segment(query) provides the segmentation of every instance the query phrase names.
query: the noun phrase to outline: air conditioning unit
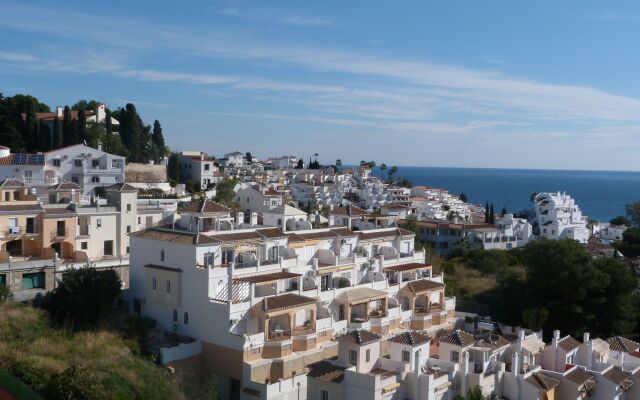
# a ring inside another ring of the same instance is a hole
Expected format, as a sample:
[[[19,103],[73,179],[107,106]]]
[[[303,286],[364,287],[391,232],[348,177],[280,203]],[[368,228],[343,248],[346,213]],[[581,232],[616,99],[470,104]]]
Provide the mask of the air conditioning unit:
[[[9,227],[9,233],[12,234],[19,234],[19,227]]]

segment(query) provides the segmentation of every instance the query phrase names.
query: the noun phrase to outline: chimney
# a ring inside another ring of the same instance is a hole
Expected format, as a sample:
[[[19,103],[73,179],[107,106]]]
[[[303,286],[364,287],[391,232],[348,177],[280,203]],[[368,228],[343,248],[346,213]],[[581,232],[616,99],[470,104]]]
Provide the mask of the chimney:
[[[243,222],[244,224],[244,213],[241,211],[236,214],[236,226],[240,226]]]
[[[526,333],[524,329],[520,329],[519,333],[518,331],[519,338],[517,346],[519,351],[522,351],[523,347],[523,344],[526,337]]]
[[[250,216],[250,223],[252,227],[257,226],[258,224],[258,216],[257,212],[252,212]]]
[[[589,332],[584,332],[583,337],[583,343],[586,344],[590,341],[590,336]]]
[[[511,375],[514,377],[518,375],[520,366],[519,363],[519,354],[516,352],[514,352],[512,356]]]
[[[559,340],[560,340],[560,331],[558,330],[554,330],[553,333],[552,345],[557,349]]]
[[[99,140],[97,143],[97,149],[98,151],[102,151],[102,144]]]
[[[414,366],[415,382],[414,395],[414,399],[419,399],[420,397],[420,390],[419,392],[420,384],[420,356],[421,352],[419,349],[415,354]]]
[[[63,108],[61,106],[57,106],[56,109],[56,115],[58,118],[62,118],[63,116]]]

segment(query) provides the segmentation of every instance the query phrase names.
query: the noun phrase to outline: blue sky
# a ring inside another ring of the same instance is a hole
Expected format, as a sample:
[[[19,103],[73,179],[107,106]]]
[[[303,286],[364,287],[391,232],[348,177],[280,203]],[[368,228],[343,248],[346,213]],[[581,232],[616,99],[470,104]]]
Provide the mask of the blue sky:
[[[30,93],[53,107],[83,98],[100,100],[115,108],[134,101],[147,123],[160,119],[169,145],[176,150],[203,150],[218,156],[234,150],[249,151],[260,157],[289,153],[306,157],[317,152],[322,162],[372,160],[389,164],[427,166],[640,170],[640,41],[640,3],[628,1],[606,2],[421,1],[409,2],[330,1],[314,2],[190,1],[189,5],[158,1],[54,2],[0,0],[0,91],[7,95]]]

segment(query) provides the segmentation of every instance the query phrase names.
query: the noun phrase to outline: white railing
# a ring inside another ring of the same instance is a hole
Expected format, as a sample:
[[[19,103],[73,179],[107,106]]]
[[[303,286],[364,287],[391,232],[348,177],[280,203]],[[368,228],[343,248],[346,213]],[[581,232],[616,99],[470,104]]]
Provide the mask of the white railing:
[[[456,298],[457,297],[447,297],[449,298],[445,298],[445,310],[455,310]]]
[[[316,322],[316,330],[327,329],[325,328],[330,328],[332,324],[332,318],[330,317],[326,317],[328,318],[317,319]]]

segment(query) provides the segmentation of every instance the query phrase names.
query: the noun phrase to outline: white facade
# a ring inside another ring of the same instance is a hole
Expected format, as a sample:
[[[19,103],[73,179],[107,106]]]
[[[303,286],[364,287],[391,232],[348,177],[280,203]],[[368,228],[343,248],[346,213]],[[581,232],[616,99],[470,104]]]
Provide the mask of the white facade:
[[[564,239],[572,239],[582,243],[586,243],[589,237],[589,231],[587,227],[587,217],[583,216],[579,207],[571,197],[562,191],[555,193],[540,193],[535,196],[534,201],[534,206],[536,215],[537,233],[538,237],[551,240]]]

